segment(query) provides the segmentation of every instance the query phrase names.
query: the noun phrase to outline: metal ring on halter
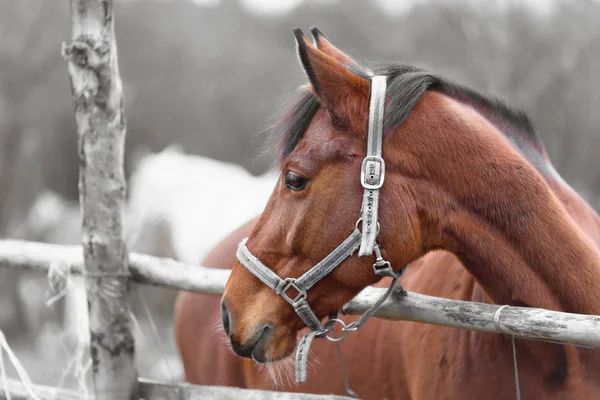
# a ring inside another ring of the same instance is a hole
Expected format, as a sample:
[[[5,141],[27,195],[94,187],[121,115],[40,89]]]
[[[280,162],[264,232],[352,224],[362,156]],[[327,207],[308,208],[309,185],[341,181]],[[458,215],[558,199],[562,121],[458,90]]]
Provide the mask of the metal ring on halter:
[[[325,337],[332,342],[338,342],[344,340],[348,332],[346,329],[346,325],[342,320],[335,318],[334,319],[330,319],[326,322],[326,328],[329,328],[328,334]],[[336,322],[342,325],[342,336],[338,337],[333,337],[329,336],[329,334],[333,329],[333,327]]]
[[[380,225],[379,221],[377,221],[376,228],[376,235],[377,237],[380,232]],[[357,221],[355,225],[355,229],[360,229],[358,228],[362,221],[362,217],[360,217]]]

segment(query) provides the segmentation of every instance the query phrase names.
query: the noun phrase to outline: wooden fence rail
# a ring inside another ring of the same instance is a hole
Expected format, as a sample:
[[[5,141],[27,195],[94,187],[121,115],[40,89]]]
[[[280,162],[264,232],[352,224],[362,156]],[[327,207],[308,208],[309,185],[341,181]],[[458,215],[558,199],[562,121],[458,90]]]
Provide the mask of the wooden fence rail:
[[[351,400],[347,397],[334,395],[316,395],[297,393],[276,392],[272,391],[244,389],[232,387],[195,385],[185,383],[181,384],[166,384],[143,379],[139,379],[139,399],[148,400],[204,400],[208,399],[231,400],[245,399],[250,400]],[[76,391],[40,385],[34,385],[33,392],[42,400],[80,400],[85,399],[83,394]],[[11,400],[31,400],[26,387],[20,382],[9,378],[7,388],[11,395]],[[3,386],[0,381],[0,400],[7,400]]]
[[[600,348],[600,316],[575,314],[533,308],[501,306],[490,304],[446,299],[409,292],[398,288],[379,310],[375,316],[386,319],[413,321],[481,331],[510,334],[520,338],[549,340],[592,347]],[[164,286],[176,289],[191,291],[214,295],[221,295],[230,271],[191,265],[167,259],[132,253],[129,258],[131,279],[136,282]],[[77,246],[62,246],[22,241],[5,240],[0,242],[0,267],[15,268],[26,268],[47,272],[51,265],[63,264],[63,268],[68,267],[72,273],[79,274],[83,272],[83,264],[81,248]],[[343,308],[349,314],[360,314],[375,302],[384,289],[368,287]]]

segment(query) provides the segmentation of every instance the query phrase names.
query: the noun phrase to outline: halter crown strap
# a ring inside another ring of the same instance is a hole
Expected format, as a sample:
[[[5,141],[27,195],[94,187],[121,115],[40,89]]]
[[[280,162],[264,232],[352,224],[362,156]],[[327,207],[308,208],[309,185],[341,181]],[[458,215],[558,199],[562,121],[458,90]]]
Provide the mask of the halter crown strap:
[[[372,255],[378,232],[378,221],[379,191],[384,182],[385,172],[385,163],[382,157],[383,123],[387,77],[379,75],[371,77],[371,91],[368,126],[367,155],[363,161],[361,171],[361,183],[365,190],[363,196],[361,216],[362,224],[362,238],[358,256]]]

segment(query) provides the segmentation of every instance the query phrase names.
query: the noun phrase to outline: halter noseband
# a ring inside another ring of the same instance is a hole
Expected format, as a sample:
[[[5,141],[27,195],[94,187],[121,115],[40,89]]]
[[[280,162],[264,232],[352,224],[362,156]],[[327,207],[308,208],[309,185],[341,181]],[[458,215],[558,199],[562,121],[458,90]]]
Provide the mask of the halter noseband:
[[[311,331],[303,336],[298,346],[296,354],[296,381],[300,383],[305,382],[309,348],[315,337],[326,337],[332,341],[341,341],[348,332],[358,330],[379,308],[392,292],[405,267],[397,272],[393,270],[390,262],[382,258],[380,247],[376,240],[379,230],[378,214],[379,200],[379,191],[383,184],[385,175],[385,163],[382,157],[383,122],[387,77],[379,75],[371,77],[371,92],[369,114],[367,155],[362,162],[361,173],[361,183],[364,189],[361,214],[352,233],[326,257],[298,278],[281,278],[250,252],[246,245],[247,238],[240,243],[236,255],[241,264],[293,307],[295,311]],[[375,275],[393,278],[390,286],[374,305],[357,320],[347,325],[335,317],[330,317],[323,325],[307,302],[307,291],[359,249],[358,257],[368,256],[375,252],[376,258],[373,268]],[[338,338],[328,336],[336,322],[342,324],[343,335]],[[358,228],[362,223],[362,231]],[[292,290],[298,293],[293,294]]]

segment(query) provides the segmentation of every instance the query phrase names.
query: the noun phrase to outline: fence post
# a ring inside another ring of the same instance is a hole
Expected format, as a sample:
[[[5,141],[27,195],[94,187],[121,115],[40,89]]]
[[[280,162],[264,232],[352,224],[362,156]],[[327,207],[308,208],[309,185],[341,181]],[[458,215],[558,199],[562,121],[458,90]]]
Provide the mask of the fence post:
[[[137,371],[134,362],[134,340],[131,328],[129,298],[130,287],[128,257],[123,229],[126,195],[126,188],[123,165],[126,126],[124,114],[122,85],[118,69],[116,40],[114,34],[113,0],[71,0],[72,40],[71,44],[63,44],[63,56],[67,61],[73,97],[79,145],[80,172],[79,181],[80,203],[82,214],[82,235],[85,266],[87,298],[90,322],[92,369],[96,400],[138,399]]]

